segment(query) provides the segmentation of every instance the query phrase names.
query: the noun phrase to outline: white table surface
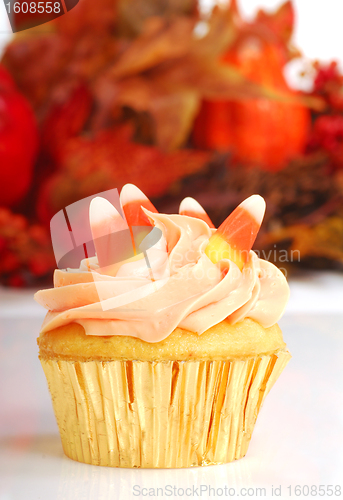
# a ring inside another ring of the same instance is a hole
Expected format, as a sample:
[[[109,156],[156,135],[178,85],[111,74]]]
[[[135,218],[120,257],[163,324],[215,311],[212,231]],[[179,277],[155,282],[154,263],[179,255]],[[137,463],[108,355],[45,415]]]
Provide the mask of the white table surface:
[[[268,396],[258,418],[247,455],[241,460],[225,465],[200,468],[165,470],[115,469],[85,465],[72,461],[63,455],[44,374],[38,361],[36,339],[45,311],[32,300],[32,291],[19,291],[0,289],[0,500],[76,499],[109,500],[143,498],[150,493],[142,488],[154,488],[155,498],[161,498],[163,487],[164,498],[187,498],[196,497],[208,499],[223,497],[227,498],[252,497],[275,498],[281,485],[281,494],[278,498],[291,498],[288,486],[305,485],[341,485],[343,496],[343,275],[332,273],[306,273],[290,281],[292,295],[287,311],[280,323],[293,358]],[[254,490],[241,490],[256,487],[265,488],[265,495]],[[209,486],[216,489],[209,496]],[[321,498],[330,498],[328,493]]]

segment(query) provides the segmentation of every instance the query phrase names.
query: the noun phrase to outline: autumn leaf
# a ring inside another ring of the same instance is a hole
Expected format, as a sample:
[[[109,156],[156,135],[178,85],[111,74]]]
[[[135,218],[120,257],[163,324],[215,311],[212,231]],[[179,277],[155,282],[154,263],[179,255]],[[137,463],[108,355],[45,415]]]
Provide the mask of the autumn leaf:
[[[22,92],[30,101],[39,116],[41,106],[46,102],[54,84],[58,79],[60,74],[66,63],[68,55],[69,44],[62,40],[58,34],[51,32],[37,37],[17,37],[6,47],[3,59],[3,62],[13,76],[19,88]]]
[[[194,0],[117,0],[117,9],[119,20],[118,24],[121,35],[136,36],[142,31],[146,20],[152,17],[162,17],[169,20],[176,17],[185,15],[192,16],[196,14],[198,2]]]
[[[191,18],[179,17],[169,23],[166,19],[158,17],[149,18],[145,23],[144,29],[140,35],[130,43],[119,59],[110,69],[107,73],[108,78],[118,79],[146,71],[167,60],[176,59],[188,53],[192,42],[195,20]]]
[[[221,55],[235,42],[239,34],[239,22],[237,25],[237,14],[233,5],[230,5],[226,8],[221,8],[217,6],[213,9],[209,18],[201,22],[196,25],[197,30],[202,27],[205,32],[204,36],[198,35],[193,38],[193,47],[192,52],[195,56],[209,60],[220,59]]]
[[[275,45],[283,56],[286,62],[294,57],[298,57],[302,54],[292,44],[292,37],[294,29],[295,17],[293,3],[289,0],[282,4],[273,12],[267,12],[263,9],[259,9],[255,17],[252,21],[247,21],[242,18],[239,11],[238,6],[236,6],[236,18],[240,24],[239,35],[236,42],[241,44],[243,40],[252,37],[256,37],[261,40]]]
[[[90,113],[92,101],[92,98],[86,86],[81,84],[71,92],[68,100],[60,104],[57,103],[51,107],[47,116],[44,121],[44,126],[42,132],[42,146],[47,151],[58,161],[61,152],[64,146],[70,138],[77,136],[81,132]]]
[[[287,245],[289,253],[298,251],[300,255],[300,260],[311,258],[324,258],[343,263],[343,217],[336,215],[327,218],[323,221],[315,225],[311,226],[303,224],[294,225],[282,228],[278,230],[268,233],[264,238],[262,243],[266,246],[283,242],[290,241],[290,244]]]
[[[32,30],[28,30],[13,38],[4,51],[3,62],[13,75],[18,86],[34,107],[39,120],[45,117],[50,107],[68,100],[71,91],[80,84],[89,82],[114,60],[121,51],[123,43],[115,34],[116,18],[115,0],[99,0],[95,3],[91,0],[82,0],[68,15],[58,18],[54,21],[46,24],[43,34]]]
[[[49,178],[43,186],[39,198],[37,211],[47,223],[58,210],[73,202],[90,195],[113,188],[120,188],[127,183],[134,183],[145,192],[147,196],[154,197],[159,196],[166,192],[174,182],[190,174],[198,171],[208,162],[210,155],[204,152],[187,149],[165,153],[158,148],[132,142],[131,137],[132,131],[130,127],[125,126],[102,131],[92,138],[78,137],[70,140],[64,149],[59,171]]]
[[[97,37],[109,34],[115,32],[117,26],[118,16],[118,0],[98,0],[95,2],[92,0],[82,0],[66,15],[58,18],[50,23],[57,32],[64,38],[73,39],[76,44],[81,37],[87,36],[91,36],[95,42]]]
[[[268,13],[261,9],[258,11],[254,22],[255,26],[260,26],[262,28],[268,29],[270,33],[272,33],[275,39],[281,40],[284,44],[288,44],[291,40],[293,34],[295,17],[292,1],[288,0],[277,8],[274,12]]]

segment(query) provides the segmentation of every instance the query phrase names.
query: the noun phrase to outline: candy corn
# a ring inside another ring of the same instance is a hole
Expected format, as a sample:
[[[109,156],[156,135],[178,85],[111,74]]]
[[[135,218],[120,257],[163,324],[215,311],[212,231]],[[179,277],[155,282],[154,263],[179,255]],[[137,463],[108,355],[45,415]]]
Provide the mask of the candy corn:
[[[159,213],[154,206],[142,191],[136,186],[132,184],[127,184],[123,186],[120,196],[121,203],[130,231],[135,254],[139,253],[140,244],[149,233],[152,225],[149,219],[143,211],[142,208],[143,207],[154,213]]]
[[[265,212],[265,201],[260,195],[253,195],[242,202],[227,218],[220,226],[210,239],[205,251],[207,255],[213,263],[217,263],[222,259],[228,259],[235,263],[241,270],[246,262],[249,253],[255,240]]]
[[[107,199],[101,197],[97,197],[92,199],[89,210],[89,216],[92,235],[97,256],[100,268],[111,266],[134,256],[132,245],[130,232],[126,221],[119,213],[116,209]]]
[[[206,222],[210,228],[214,228],[213,224],[209,217],[203,208],[194,198],[190,197],[186,197],[181,203],[179,209],[179,214],[197,218],[202,220]]]
[[[143,207],[154,213],[158,212],[154,206],[141,190],[133,184],[126,184],[122,189],[120,196],[121,202],[126,219],[129,226],[150,226],[152,225],[148,218],[141,208]]]

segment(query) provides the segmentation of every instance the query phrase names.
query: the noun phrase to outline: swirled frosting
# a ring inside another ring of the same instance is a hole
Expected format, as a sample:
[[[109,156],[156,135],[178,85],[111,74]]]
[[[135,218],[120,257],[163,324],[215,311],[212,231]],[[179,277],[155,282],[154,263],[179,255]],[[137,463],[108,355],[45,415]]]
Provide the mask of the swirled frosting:
[[[87,335],[109,336],[114,335],[133,336],[148,342],[157,342],[163,340],[177,327],[201,334],[209,328],[227,318],[233,324],[248,317],[267,327],[274,325],[282,315],[289,297],[289,287],[283,274],[273,264],[261,259],[252,250],[242,271],[231,260],[223,259],[214,265],[204,252],[209,239],[214,231],[202,220],[183,215],[170,215],[153,213],[145,210],[153,224],[162,231],[162,237],[147,253],[149,259],[141,258],[123,263],[113,276],[101,273],[96,257],[83,260],[77,270],[55,271],[54,288],[36,292],[35,300],[49,310],[42,327],[43,332],[75,321],[82,325]]]

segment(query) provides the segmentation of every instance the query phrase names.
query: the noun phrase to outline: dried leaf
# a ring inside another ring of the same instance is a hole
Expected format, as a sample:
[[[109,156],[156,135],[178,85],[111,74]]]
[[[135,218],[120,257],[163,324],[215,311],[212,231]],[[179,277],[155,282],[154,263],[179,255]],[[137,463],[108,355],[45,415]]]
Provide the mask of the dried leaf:
[[[57,18],[52,24],[58,33],[64,38],[72,38],[76,44],[78,40],[86,35],[92,35],[94,42],[98,36],[114,33],[117,26],[118,15],[117,10],[118,0],[98,0],[95,2],[92,0],[81,0],[67,15]]]
[[[177,18],[169,23],[166,19],[155,17],[147,20],[141,35],[134,40],[123,53],[117,63],[112,66],[108,73],[108,77],[117,79],[121,78],[145,71],[167,60],[178,58],[188,53],[192,42],[195,20],[190,18],[182,17]]]
[[[7,47],[4,54],[3,61],[13,76],[19,88],[32,104],[36,111],[49,100],[49,95],[54,84],[58,79],[68,59],[68,52],[70,49],[68,42],[55,33],[50,33],[34,37],[16,37]]]
[[[162,195],[174,182],[187,175],[200,170],[209,161],[209,153],[185,149],[167,154],[157,148],[131,142],[131,130],[127,127],[119,127],[114,129],[103,131],[93,138],[83,138],[79,137],[71,140],[65,149],[61,166],[61,170],[52,176],[43,187],[39,201],[38,214],[39,212],[47,222],[52,215],[65,206],[77,200],[104,190],[115,188],[120,189],[125,183],[132,182],[142,189],[150,197]]]
[[[273,12],[267,12],[262,9],[259,10],[252,22],[248,22],[244,21],[238,11],[238,21],[240,24],[239,37],[236,43],[240,43],[245,39],[252,37],[256,37],[263,41],[273,44],[279,49],[286,61],[285,62],[302,54],[292,44],[292,38],[295,18],[293,5],[291,1],[287,1],[281,5]]]
[[[269,13],[261,9],[257,13],[254,24],[262,26],[268,29],[272,33],[274,34],[275,38],[282,40],[286,44],[290,42],[293,33],[295,17],[294,10],[292,2],[288,0],[277,8],[275,12]]]
[[[58,161],[63,147],[71,137],[77,136],[82,130],[91,110],[92,98],[86,86],[82,84],[72,91],[67,101],[60,104],[56,104],[50,109],[47,117],[45,118],[42,133],[42,147],[46,150]]]
[[[343,263],[343,217],[339,216],[333,216],[327,218],[322,222],[311,227],[303,224],[295,225],[277,230],[266,235],[263,241],[265,245],[275,244],[284,241],[291,240],[289,247],[290,252],[298,251],[300,255],[300,260],[311,258],[325,258]]]
[[[217,59],[221,57],[235,41],[239,33],[239,28],[236,21],[236,14],[233,7],[223,8],[216,6],[213,10],[210,17],[203,26],[206,31],[206,35],[194,37],[193,52],[196,57],[201,58],[205,58],[209,60]]]
[[[117,8],[119,19],[120,34],[134,36],[140,33],[144,28],[145,21],[150,18],[158,16],[169,20],[178,16],[191,15],[191,16],[196,13],[197,5],[197,0],[117,0]]]

